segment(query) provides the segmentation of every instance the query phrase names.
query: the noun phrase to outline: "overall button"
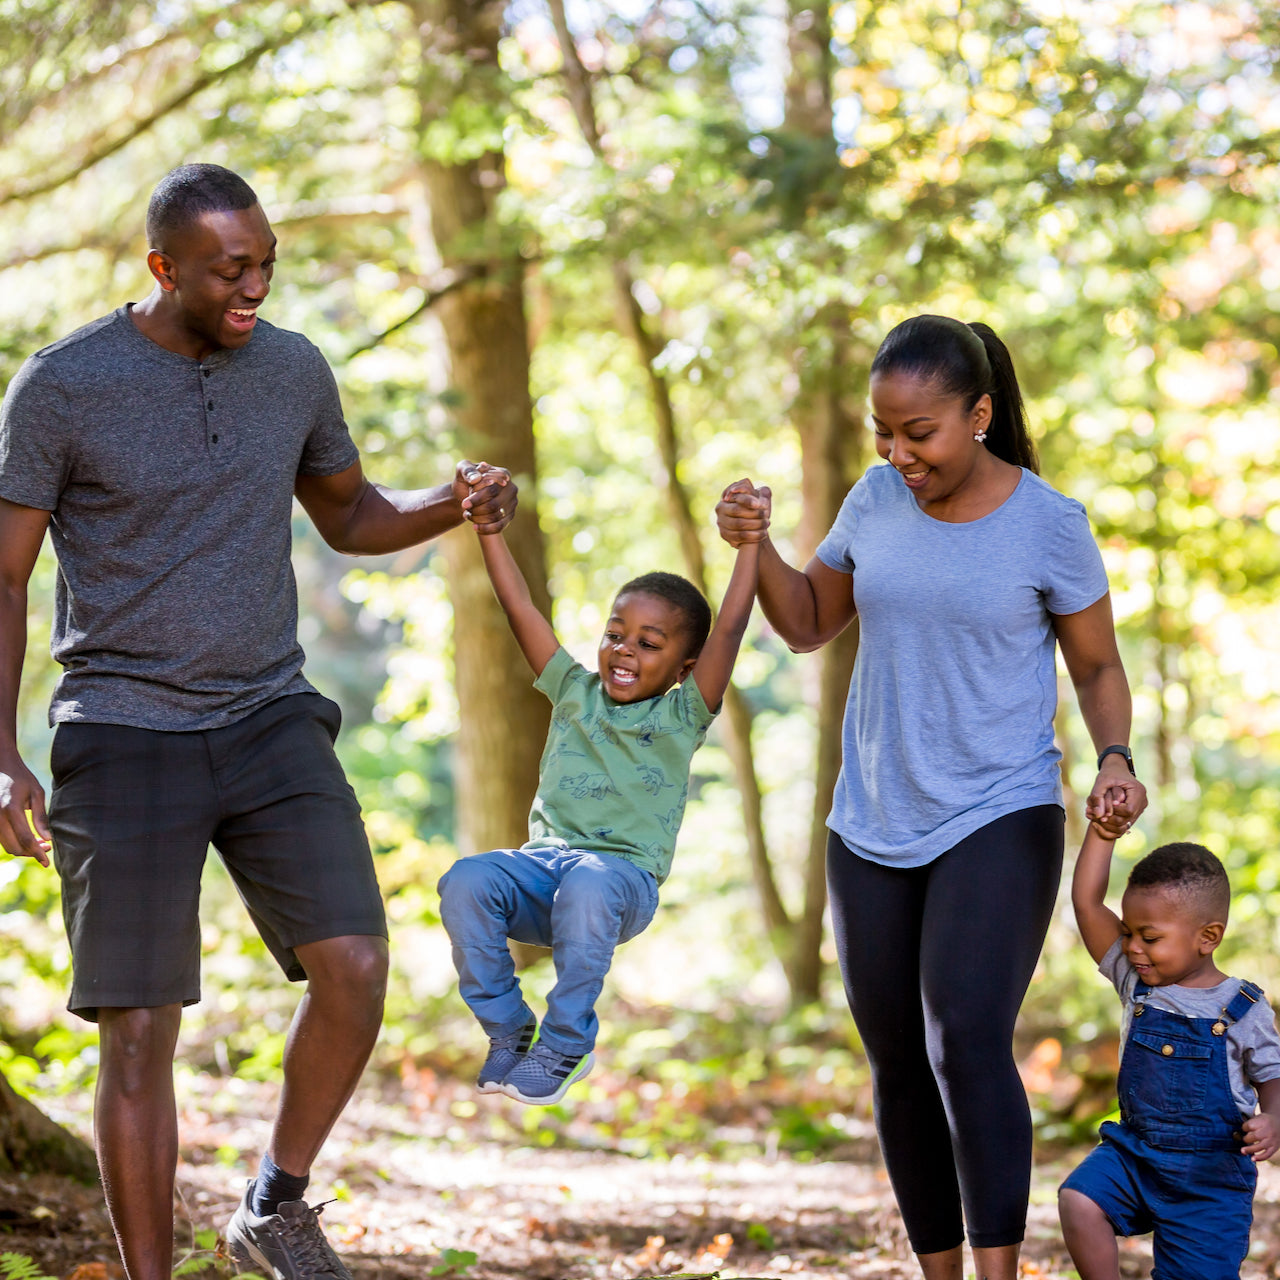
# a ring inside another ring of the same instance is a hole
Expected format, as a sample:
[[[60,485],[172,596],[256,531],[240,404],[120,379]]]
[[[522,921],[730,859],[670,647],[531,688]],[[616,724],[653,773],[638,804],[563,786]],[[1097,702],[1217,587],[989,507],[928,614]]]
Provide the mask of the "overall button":
[[[1167,1057],[1173,1055],[1174,1051],[1174,1047],[1170,1044],[1167,1043],[1162,1046],[1161,1051],[1162,1054]]]
[[[1142,1016],[1145,1011],[1146,1005],[1140,1003],[1135,1006],[1133,1013],[1134,1018]]]

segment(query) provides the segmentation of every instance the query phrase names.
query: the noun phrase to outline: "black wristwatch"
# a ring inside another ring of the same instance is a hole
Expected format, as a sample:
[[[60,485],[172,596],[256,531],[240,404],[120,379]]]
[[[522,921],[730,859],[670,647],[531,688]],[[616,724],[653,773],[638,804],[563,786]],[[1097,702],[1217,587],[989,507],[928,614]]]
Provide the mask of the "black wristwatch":
[[[1100,771],[1103,761],[1108,755],[1115,754],[1122,756],[1132,776],[1137,776],[1134,767],[1132,754],[1129,747],[1122,745],[1112,745],[1103,749],[1098,757],[1097,767]]]

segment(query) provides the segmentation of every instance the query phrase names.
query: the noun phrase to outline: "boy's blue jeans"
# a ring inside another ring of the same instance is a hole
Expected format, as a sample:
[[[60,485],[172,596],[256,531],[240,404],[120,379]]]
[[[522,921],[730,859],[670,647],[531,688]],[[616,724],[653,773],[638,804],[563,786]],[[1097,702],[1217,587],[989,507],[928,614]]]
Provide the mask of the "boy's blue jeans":
[[[440,880],[441,916],[450,938],[463,998],[491,1039],[511,1034],[523,1027],[532,1015],[522,996],[507,939],[551,948],[558,981],[549,994],[539,1039],[553,1049],[569,1056],[583,1056],[594,1047],[599,1025],[594,1008],[617,945],[639,934],[650,923],[659,901],[655,877],[624,859],[611,855],[555,847],[492,851],[460,859]]]

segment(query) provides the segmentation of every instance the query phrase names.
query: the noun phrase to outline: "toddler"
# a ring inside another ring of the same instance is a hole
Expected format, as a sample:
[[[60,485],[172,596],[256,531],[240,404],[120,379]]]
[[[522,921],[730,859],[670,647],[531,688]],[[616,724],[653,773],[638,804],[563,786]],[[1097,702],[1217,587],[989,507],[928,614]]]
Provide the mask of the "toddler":
[[[1135,864],[1117,916],[1105,904],[1114,834],[1095,820],[1087,832],[1073,878],[1073,905],[1085,946],[1119,993],[1123,1007],[1119,1093],[1121,1121],[1103,1123],[1099,1145],[1063,1183],[1058,1202],[1066,1244],[1082,1280],[1119,1280],[1117,1237],[1153,1232],[1154,1276],[1162,1280],[1224,1280],[1237,1277],[1248,1248],[1257,1162],[1272,1157],[1280,1143],[1280,1043],[1271,1009],[1257,985],[1223,974],[1213,961],[1227,924],[1230,888],[1223,865],[1208,849],[1193,843],[1165,844]]]
[[[705,598],[690,583],[672,573],[649,573],[624,585],[612,605],[592,673],[570,657],[537,607],[503,537],[478,531],[486,568],[511,629],[553,711],[530,819],[530,840],[519,849],[490,851],[458,860],[440,881],[441,915],[450,938],[462,996],[489,1037],[490,1046],[476,1083],[480,1092],[499,1092],[528,1104],[553,1104],[591,1070],[598,1025],[594,1009],[616,946],[643,931],[656,911],[659,886],[668,875],[687,796],[689,763],[721,705],[756,591],[758,545],[741,547],[716,625]],[[556,976],[540,1031],[523,997],[506,939],[551,947]]]

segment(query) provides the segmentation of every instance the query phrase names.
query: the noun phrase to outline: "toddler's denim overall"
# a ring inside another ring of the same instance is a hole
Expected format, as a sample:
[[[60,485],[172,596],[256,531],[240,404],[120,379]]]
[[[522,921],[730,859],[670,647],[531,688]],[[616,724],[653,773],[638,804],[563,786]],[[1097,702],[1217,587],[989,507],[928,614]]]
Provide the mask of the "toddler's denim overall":
[[[1062,1185],[1090,1197],[1106,1214],[1119,1236],[1154,1233],[1154,1280],[1235,1280],[1248,1249],[1257,1171],[1251,1159],[1241,1154],[1244,1139],[1241,1114],[1229,1084],[1226,1031],[1263,995],[1254,984],[1245,982],[1217,1019],[1185,1017],[1146,1004],[1150,988],[1140,981],[1133,992],[1132,1020],[1119,1071],[1120,1123],[1105,1122],[1100,1129],[1101,1143]]]

